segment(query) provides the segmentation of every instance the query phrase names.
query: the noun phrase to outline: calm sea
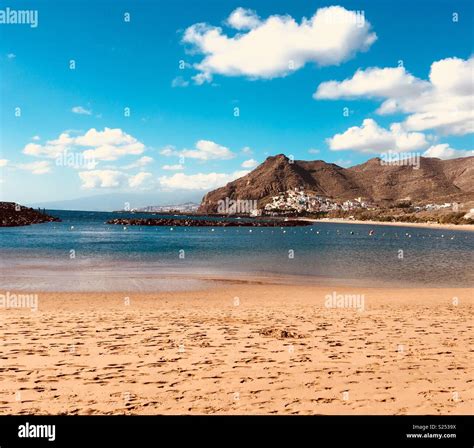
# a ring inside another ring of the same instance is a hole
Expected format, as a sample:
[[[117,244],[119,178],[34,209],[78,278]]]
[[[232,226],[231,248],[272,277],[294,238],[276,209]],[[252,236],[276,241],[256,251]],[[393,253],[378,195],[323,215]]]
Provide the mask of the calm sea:
[[[232,278],[246,275],[287,277],[295,281],[316,283],[325,279],[348,284],[406,286],[440,286],[471,287],[474,282],[474,232],[402,227],[317,223],[311,226],[294,228],[186,228],[117,226],[104,224],[109,219],[128,215],[99,212],[65,211],[52,211],[48,212],[63,219],[62,223],[50,223],[21,227],[0,229],[1,280],[0,289],[67,290],[141,290],[146,291],[200,287],[201,281],[186,274]],[[134,213],[133,217],[151,217]],[[370,229],[375,230],[375,235],[369,236]]]

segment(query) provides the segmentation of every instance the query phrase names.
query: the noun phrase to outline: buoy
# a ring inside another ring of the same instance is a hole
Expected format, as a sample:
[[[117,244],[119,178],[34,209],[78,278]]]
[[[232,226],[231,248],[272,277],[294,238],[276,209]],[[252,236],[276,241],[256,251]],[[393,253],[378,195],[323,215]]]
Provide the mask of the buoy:
[[[71,226],[70,229],[73,230],[74,228],[74,226]]]
[[[352,235],[355,233],[352,231],[349,233]]]
[[[124,225],[123,230],[127,230],[127,226],[126,228]]]
[[[370,230],[369,232],[369,236],[373,235],[374,234],[374,230]]]

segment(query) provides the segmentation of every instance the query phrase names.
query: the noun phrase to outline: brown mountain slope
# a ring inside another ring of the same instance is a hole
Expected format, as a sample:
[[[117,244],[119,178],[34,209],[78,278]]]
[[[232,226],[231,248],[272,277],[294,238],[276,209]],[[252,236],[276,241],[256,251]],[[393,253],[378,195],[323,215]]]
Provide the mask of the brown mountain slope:
[[[421,158],[419,170],[409,166],[383,165],[378,158],[371,159],[364,163],[347,169],[322,161],[291,161],[281,153],[280,155],[269,157],[260,165],[247,175],[232,182],[205,195],[199,209],[200,213],[212,213],[217,211],[218,201],[227,198],[237,200],[258,200],[259,207],[263,205],[273,196],[281,192],[296,188],[300,188],[338,200],[352,199],[360,196],[378,203],[390,203],[406,199],[417,202],[426,201],[438,202],[448,200],[456,200],[461,201],[474,200],[474,157],[446,160],[431,158]]]

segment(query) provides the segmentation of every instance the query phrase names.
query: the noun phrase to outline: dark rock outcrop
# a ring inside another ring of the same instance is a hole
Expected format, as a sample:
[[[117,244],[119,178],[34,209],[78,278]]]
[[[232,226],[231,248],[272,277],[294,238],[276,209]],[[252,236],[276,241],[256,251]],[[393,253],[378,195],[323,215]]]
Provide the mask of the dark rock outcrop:
[[[304,226],[312,224],[312,222],[296,220],[277,220],[257,219],[249,221],[243,220],[215,220],[193,219],[178,219],[160,218],[156,219],[152,218],[117,218],[107,221],[107,224],[121,225],[126,226],[134,226],[138,225],[147,226],[161,226],[178,227],[182,226],[187,227],[287,227]]]
[[[46,214],[34,209],[22,206],[12,202],[0,202],[0,227],[7,227],[24,226],[34,224],[49,222],[60,222],[60,219]]]

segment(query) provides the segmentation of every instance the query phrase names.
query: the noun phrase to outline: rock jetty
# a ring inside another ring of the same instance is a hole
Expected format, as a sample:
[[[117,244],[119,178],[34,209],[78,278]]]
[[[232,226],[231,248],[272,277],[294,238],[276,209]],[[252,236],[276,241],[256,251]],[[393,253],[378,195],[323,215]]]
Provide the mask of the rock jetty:
[[[190,227],[290,227],[311,225],[312,223],[307,221],[293,220],[266,220],[262,219],[252,220],[217,220],[195,219],[151,218],[116,218],[107,221],[107,224],[130,226],[162,226],[177,227],[181,226]]]
[[[12,202],[0,202],[0,227],[7,227],[24,226],[34,224],[49,222],[60,222],[60,218],[53,217],[43,212],[26,207],[20,205]]]

